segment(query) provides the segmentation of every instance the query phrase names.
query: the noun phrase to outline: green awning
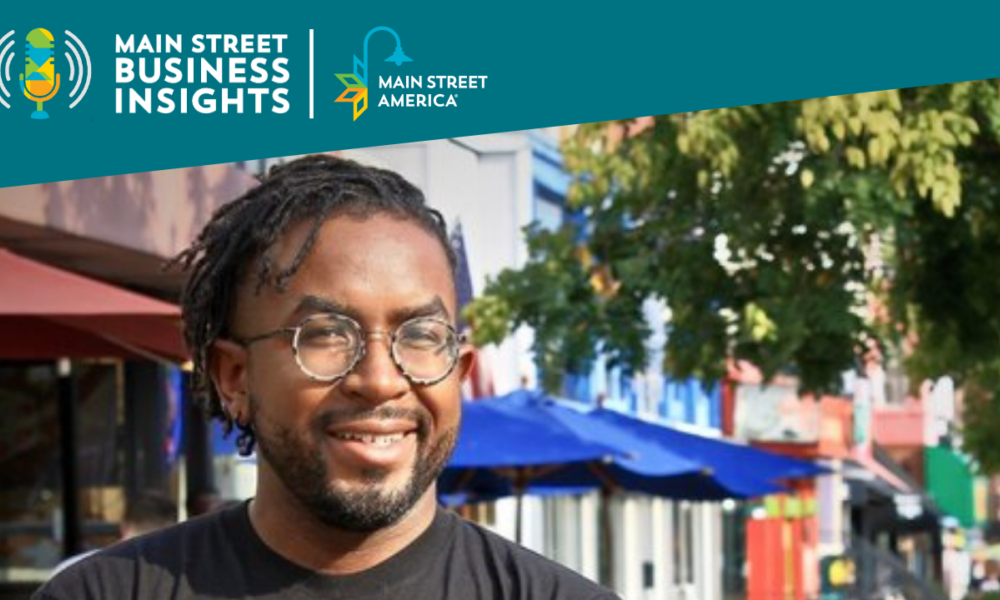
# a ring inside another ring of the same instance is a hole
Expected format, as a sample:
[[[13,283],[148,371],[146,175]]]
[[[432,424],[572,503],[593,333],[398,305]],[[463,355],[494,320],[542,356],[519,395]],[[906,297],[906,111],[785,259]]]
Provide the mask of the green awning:
[[[975,479],[969,459],[951,448],[939,447],[926,447],[925,452],[925,480],[927,490],[944,512],[956,518],[963,527],[974,527],[977,523],[975,505],[974,483]]]

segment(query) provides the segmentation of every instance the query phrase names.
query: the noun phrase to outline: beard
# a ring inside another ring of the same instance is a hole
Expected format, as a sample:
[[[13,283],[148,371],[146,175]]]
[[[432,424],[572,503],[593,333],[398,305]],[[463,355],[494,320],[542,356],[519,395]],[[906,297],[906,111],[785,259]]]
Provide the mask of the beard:
[[[290,428],[278,425],[266,419],[260,420],[259,401],[251,394],[251,410],[255,417],[254,428],[259,451],[289,492],[324,524],[340,530],[356,532],[372,532],[395,524],[415,505],[442,472],[455,446],[458,431],[454,428],[443,431],[434,441],[429,439],[431,418],[428,411],[387,407],[366,409],[327,411],[318,416],[313,426],[304,434],[298,434]],[[391,470],[374,468],[362,472],[362,486],[358,489],[344,489],[332,480],[321,448],[330,426],[361,420],[398,419],[412,420],[417,423],[417,451],[408,480],[402,488],[390,491],[383,485],[391,474]]]

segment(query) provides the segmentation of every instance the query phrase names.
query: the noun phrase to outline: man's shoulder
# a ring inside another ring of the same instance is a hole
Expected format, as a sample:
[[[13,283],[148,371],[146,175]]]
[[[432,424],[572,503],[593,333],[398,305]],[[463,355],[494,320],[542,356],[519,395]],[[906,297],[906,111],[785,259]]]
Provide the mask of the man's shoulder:
[[[132,596],[138,582],[142,580],[144,586],[170,586],[200,556],[213,551],[212,539],[220,539],[224,515],[220,513],[198,518],[114,544],[89,555],[61,570],[32,597],[37,600],[46,600],[76,598],[127,598]]]
[[[569,568],[489,530],[483,526],[456,516],[459,523],[456,540],[471,569],[482,569],[499,575],[505,587],[509,586],[511,590],[544,592],[544,597],[580,600],[612,600],[618,598],[614,593]],[[526,596],[515,594],[520,597],[542,597],[534,592]]]
[[[227,530],[231,527],[231,523],[238,522],[238,508],[204,515],[161,529],[119,542],[98,552],[92,557],[88,557],[83,563],[100,558],[105,560],[120,559],[143,559],[149,561],[169,558],[188,553],[204,544],[225,539]]]

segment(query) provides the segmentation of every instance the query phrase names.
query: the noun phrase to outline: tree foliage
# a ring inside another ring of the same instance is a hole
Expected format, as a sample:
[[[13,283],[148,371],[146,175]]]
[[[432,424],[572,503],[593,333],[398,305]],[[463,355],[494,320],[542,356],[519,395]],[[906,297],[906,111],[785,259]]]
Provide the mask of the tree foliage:
[[[662,368],[674,375],[716,379],[724,374],[727,357],[750,360],[769,374],[790,368],[808,391],[836,390],[842,372],[855,366],[872,343],[885,348],[912,347],[911,367],[915,376],[951,374],[961,381],[980,381],[990,395],[1000,369],[1000,264],[1000,92],[996,81],[990,80],[723,109],[580,126],[564,147],[565,166],[576,176],[567,204],[582,218],[568,220],[557,232],[531,226],[526,232],[531,257],[523,268],[501,272],[468,311],[480,342],[498,342],[521,324],[535,329],[535,352],[551,387],[567,372],[586,371],[599,353],[630,369],[643,369],[650,358],[649,326],[642,313],[650,299],[664,304],[668,330]]]

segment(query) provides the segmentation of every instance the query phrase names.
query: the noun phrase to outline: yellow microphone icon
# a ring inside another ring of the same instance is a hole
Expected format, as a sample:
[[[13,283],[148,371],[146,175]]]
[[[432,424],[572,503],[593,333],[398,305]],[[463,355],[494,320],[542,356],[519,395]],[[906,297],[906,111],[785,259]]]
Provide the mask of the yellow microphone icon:
[[[45,29],[38,28],[31,31],[26,38],[25,72],[20,75],[20,83],[22,91],[27,98],[37,103],[37,109],[30,117],[34,119],[46,119],[50,116],[43,109],[43,103],[51,99],[58,91],[60,82],[59,75],[55,73],[54,56],[54,38],[50,32]]]

